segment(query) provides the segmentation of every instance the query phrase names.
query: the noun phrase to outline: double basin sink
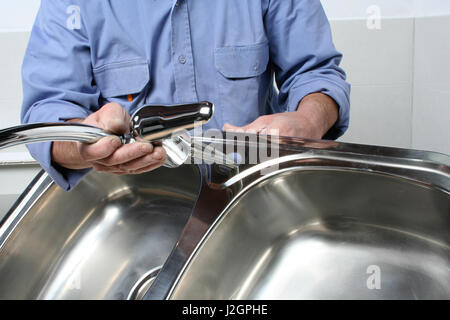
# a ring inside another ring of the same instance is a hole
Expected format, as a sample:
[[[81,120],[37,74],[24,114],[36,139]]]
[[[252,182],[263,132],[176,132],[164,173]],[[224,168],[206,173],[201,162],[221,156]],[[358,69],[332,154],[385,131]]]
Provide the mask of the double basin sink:
[[[215,164],[183,165],[175,169],[161,168],[150,173],[133,176],[116,176],[92,172],[71,192],[63,192],[43,171],[37,176],[0,224],[0,299],[450,299],[450,157],[437,153],[287,138],[281,138],[279,157],[255,164],[230,166]],[[236,143],[241,159],[259,147],[245,140],[219,140],[209,142],[217,148]],[[269,167],[275,168],[268,172],[261,172]]]

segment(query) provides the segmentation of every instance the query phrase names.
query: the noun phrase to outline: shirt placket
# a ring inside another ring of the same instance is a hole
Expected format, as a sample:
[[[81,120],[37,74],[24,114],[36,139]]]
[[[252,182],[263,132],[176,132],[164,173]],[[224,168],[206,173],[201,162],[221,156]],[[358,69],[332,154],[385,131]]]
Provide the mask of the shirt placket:
[[[176,97],[179,103],[199,101],[196,88],[194,66],[191,38],[188,7],[187,0],[177,0],[174,4],[171,15],[172,33],[171,39],[172,59],[174,73]]]

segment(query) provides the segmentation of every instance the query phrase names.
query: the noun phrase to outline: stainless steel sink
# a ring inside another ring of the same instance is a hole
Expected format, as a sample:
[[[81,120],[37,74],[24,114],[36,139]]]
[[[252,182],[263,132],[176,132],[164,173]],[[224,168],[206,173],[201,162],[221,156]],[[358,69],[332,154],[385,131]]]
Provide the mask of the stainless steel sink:
[[[294,168],[260,182],[247,191],[224,212],[223,216],[198,249],[171,297],[175,299],[398,299],[450,299],[450,203],[448,194],[408,180],[379,174],[340,170]],[[375,283],[374,276],[379,276],[379,284]]]
[[[195,208],[175,248],[144,297],[150,299],[426,299],[450,299],[450,157],[441,154],[418,151],[287,138],[280,140],[279,157],[247,166],[242,165],[235,171],[218,166],[202,169],[203,182],[201,192]],[[225,141],[241,150],[240,158],[244,159],[260,145],[237,138],[237,142]],[[220,148],[220,141],[215,146]]]
[[[172,250],[191,212],[197,197],[200,181],[198,170],[196,166],[183,166],[176,169],[162,168],[154,172],[137,176],[115,176],[92,172],[70,194],[58,188],[46,174],[41,173],[9,214],[1,226],[0,241],[0,299],[115,299],[138,298],[142,288],[148,286]]]
[[[176,169],[162,168],[144,175],[118,177],[91,172],[74,191],[68,193],[59,190],[45,173],[38,176],[0,226],[0,298],[53,299],[316,299],[450,299],[450,156],[429,152],[280,137],[277,157],[267,159],[261,156],[262,146],[276,143],[269,137],[239,137],[235,139],[222,137],[195,139],[203,145],[195,150],[217,150],[224,153],[233,150],[233,159],[240,159],[241,165],[219,164],[184,165]],[[259,155],[255,164],[248,160],[255,154]]]

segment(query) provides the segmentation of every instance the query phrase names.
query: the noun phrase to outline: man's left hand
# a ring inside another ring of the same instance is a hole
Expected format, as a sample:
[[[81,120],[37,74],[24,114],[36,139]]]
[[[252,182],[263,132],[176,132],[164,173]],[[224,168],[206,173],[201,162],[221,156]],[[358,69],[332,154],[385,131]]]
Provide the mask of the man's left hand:
[[[298,107],[297,111],[265,115],[258,118],[253,122],[246,126],[242,127],[237,127],[226,123],[223,128],[224,131],[236,131],[253,132],[263,134],[277,134],[281,136],[288,136],[315,139],[321,139],[326,133],[336,122],[338,118],[338,107],[335,101],[327,95],[320,93],[314,93],[303,98]]]

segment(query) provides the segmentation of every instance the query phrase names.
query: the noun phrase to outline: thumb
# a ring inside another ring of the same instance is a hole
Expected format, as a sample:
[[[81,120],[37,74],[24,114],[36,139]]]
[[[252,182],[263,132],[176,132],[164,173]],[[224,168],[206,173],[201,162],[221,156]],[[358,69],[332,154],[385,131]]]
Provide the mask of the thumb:
[[[111,132],[118,134],[128,133],[129,129],[129,123],[123,118],[115,117],[113,118],[109,118],[105,120],[105,130]]]
[[[108,131],[118,134],[128,133],[129,129],[129,125],[130,117],[126,110],[123,107],[116,103],[110,103],[105,105],[98,111],[98,115],[99,121],[103,124],[103,128]]]

